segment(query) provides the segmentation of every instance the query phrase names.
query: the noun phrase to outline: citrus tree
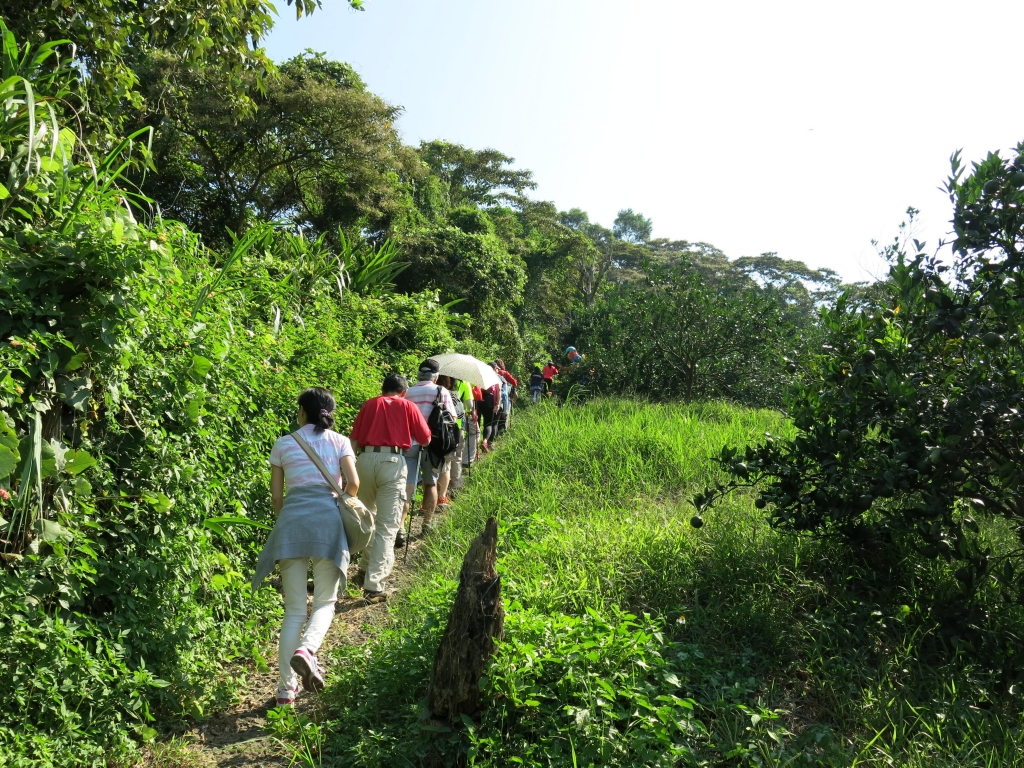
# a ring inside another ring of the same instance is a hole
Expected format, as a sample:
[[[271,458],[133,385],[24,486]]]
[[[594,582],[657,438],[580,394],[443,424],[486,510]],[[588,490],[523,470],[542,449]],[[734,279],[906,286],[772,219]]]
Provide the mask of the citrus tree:
[[[794,531],[855,537],[868,532],[911,542],[922,557],[951,561],[966,593],[975,594],[988,578],[996,581],[1007,598],[1016,599],[1024,585],[1019,548],[992,549],[978,524],[983,517],[1005,518],[1024,544],[1024,363],[1020,335],[1024,320],[1024,279],[1021,274],[1024,235],[1024,143],[1007,160],[996,153],[967,171],[955,154],[947,187],[954,210],[953,262],[945,264],[914,241],[909,253],[897,244],[888,249],[891,271],[873,306],[843,298],[823,316],[827,339],[820,353],[805,361],[790,360],[789,372],[801,374],[790,395],[789,408],[798,435],[786,440],[769,438],[744,450],[725,448],[718,458],[732,479],[706,490],[693,500],[700,510],[739,485],[760,487],[757,507],[768,509],[773,525]]]

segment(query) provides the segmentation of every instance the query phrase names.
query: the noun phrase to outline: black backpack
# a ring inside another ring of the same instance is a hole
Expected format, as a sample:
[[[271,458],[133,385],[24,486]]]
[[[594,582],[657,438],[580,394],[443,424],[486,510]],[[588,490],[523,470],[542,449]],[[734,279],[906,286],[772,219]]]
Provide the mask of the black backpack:
[[[442,403],[442,388],[439,386],[432,410],[427,420],[428,425],[431,431],[431,439],[428,448],[433,467],[440,466],[446,457],[453,453],[458,446],[460,439],[460,430],[457,422],[450,412]]]

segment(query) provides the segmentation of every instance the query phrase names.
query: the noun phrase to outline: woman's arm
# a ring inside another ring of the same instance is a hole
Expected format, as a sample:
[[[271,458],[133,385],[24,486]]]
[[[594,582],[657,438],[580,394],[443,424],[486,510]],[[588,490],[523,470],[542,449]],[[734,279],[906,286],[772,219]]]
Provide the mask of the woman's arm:
[[[343,456],[340,461],[340,465],[343,476],[346,482],[345,492],[353,496],[357,495],[359,488],[360,482],[354,458],[351,456]]]
[[[272,464],[272,474],[270,488],[272,502],[275,514],[279,514],[283,505],[284,497],[283,493],[284,489],[284,475],[283,468]]]

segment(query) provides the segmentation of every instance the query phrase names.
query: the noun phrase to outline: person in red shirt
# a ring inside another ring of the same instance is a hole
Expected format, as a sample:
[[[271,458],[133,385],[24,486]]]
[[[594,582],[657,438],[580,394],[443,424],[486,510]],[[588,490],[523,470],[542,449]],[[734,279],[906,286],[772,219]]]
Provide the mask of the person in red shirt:
[[[547,364],[542,371],[542,376],[544,383],[546,393],[550,394],[553,390],[553,378],[560,373],[553,360],[549,360]]]
[[[404,377],[391,373],[384,380],[381,396],[368,400],[359,411],[350,434],[351,445],[357,456],[356,464],[361,481],[357,496],[370,510],[376,512],[374,534],[363,555],[360,572],[363,576],[364,598],[377,603],[387,598],[385,583],[394,566],[394,549],[404,545],[401,531],[406,491],[407,469],[404,453],[411,447],[414,438],[421,445],[430,444],[431,431],[419,408],[404,398],[409,385]]]

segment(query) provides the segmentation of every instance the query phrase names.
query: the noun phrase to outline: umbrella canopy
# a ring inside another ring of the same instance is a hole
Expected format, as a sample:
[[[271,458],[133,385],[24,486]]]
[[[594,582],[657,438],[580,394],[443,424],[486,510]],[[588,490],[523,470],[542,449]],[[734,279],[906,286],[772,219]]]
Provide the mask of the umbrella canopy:
[[[501,380],[496,372],[486,363],[470,355],[454,354],[433,355],[431,359],[435,360],[440,366],[439,373],[473,384],[485,389],[495,385],[500,385]]]

